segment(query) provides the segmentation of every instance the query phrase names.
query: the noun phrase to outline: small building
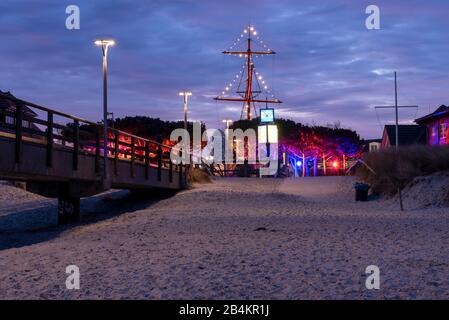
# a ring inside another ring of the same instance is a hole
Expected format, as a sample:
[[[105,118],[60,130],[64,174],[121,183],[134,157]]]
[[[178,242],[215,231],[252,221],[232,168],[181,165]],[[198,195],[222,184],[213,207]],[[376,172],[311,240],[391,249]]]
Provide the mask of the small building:
[[[449,145],[449,106],[442,105],[432,113],[420,118],[416,119],[415,121],[417,124],[425,126],[427,130],[427,145]]]
[[[369,152],[375,152],[380,150],[381,146],[381,142],[373,141],[375,142],[370,142],[369,145]]]
[[[380,150],[381,146],[382,139],[368,139],[363,141],[363,151],[366,152],[375,152]]]
[[[15,117],[14,117],[18,104],[13,101],[15,100],[10,100],[1,96],[0,97],[0,131],[7,132],[14,131]],[[21,106],[23,109],[23,114],[22,127],[28,129],[34,130],[41,131],[34,123],[29,121],[38,116],[35,112],[28,107],[22,104]],[[0,91],[1,94],[15,98],[10,92],[4,92]]]
[[[399,146],[418,144],[426,144],[427,136],[426,131],[426,127],[422,125],[398,125]],[[386,125],[384,128],[381,145],[381,148],[388,148],[396,145],[396,130],[395,125]]]

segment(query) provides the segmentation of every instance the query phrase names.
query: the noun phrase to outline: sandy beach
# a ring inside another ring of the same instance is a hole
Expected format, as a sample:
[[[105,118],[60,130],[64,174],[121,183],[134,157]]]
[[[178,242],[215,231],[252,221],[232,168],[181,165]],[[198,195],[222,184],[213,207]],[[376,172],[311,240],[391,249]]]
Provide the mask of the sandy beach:
[[[449,209],[445,207],[409,210],[401,213],[395,200],[375,200],[364,203],[355,203],[352,187],[353,177],[319,177],[298,179],[220,178],[209,184],[197,185],[166,199],[137,200],[124,191],[98,196],[93,200],[83,200],[83,206],[96,214],[86,216],[84,224],[47,228],[35,232],[0,232],[0,299],[303,299],[449,299]],[[81,275],[81,290],[67,290],[65,267],[73,264],[79,267]],[[380,269],[380,290],[365,289],[365,267],[376,264]],[[54,210],[54,201],[38,197],[30,197],[34,205],[42,200],[42,207]],[[0,211],[15,206],[14,196],[1,198]]]

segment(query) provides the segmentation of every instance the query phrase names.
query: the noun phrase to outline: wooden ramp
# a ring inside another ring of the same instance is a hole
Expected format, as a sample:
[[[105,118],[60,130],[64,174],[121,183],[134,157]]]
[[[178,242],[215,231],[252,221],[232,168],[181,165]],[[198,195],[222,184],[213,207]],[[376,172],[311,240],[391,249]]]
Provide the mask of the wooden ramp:
[[[170,159],[170,154],[178,151],[169,146],[162,144],[162,139],[155,141],[136,136],[113,128],[108,128],[108,143],[105,151],[102,128],[99,124],[15,98],[11,95],[0,93],[0,99],[9,102],[9,108],[0,108],[0,179],[27,181],[27,190],[46,196],[58,198],[61,220],[76,220],[79,216],[79,199],[106,191],[111,188],[124,189],[161,189],[181,189],[186,185],[184,164],[174,164]],[[107,171],[104,170],[105,152],[107,155]],[[63,124],[55,122],[55,118],[62,119]],[[40,115],[44,115],[45,120],[41,119]]]

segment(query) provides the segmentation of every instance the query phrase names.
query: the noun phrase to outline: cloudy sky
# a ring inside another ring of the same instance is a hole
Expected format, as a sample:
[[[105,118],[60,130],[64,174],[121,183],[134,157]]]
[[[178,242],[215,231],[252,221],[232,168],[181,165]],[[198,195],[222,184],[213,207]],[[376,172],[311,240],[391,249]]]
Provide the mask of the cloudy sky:
[[[182,119],[182,101],[177,94],[180,89],[188,88],[194,92],[190,105],[190,119],[205,121],[208,127],[222,126],[221,119],[239,119],[241,105],[212,101],[242,68],[242,59],[220,54],[232,45],[248,22],[255,26],[261,38],[278,55],[256,60],[256,66],[276,96],[284,102],[277,110],[277,116],[311,124],[340,123],[357,131],[365,138],[380,137],[383,125],[394,118],[393,110],[374,111],[373,106],[394,103],[393,70],[399,73],[399,104],[420,105],[420,109],[401,109],[401,121],[406,122],[449,102],[449,0],[335,0],[331,1],[235,0],[220,1],[210,0],[70,0],[0,0],[0,90],[10,91],[18,97],[97,121],[101,118],[101,57],[99,48],[93,46],[93,39],[106,36],[116,38],[118,45],[110,50],[109,63],[110,110],[120,117],[126,115],[145,115],[170,120]],[[381,30],[365,29],[366,7],[371,4],[379,5],[381,12]],[[81,30],[66,30],[66,7],[72,4],[78,5],[81,11]]]

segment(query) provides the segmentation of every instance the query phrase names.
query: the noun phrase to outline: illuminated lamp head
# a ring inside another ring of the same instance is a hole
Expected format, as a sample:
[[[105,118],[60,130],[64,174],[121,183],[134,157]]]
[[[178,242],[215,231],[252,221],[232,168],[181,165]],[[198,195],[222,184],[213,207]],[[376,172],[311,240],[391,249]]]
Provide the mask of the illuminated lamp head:
[[[339,166],[339,162],[337,161],[333,161],[333,162],[332,164],[333,168],[338,168]]]
[[[302,164],[302,163],[299,159],[296,163],[296,164],[299,168]]]

